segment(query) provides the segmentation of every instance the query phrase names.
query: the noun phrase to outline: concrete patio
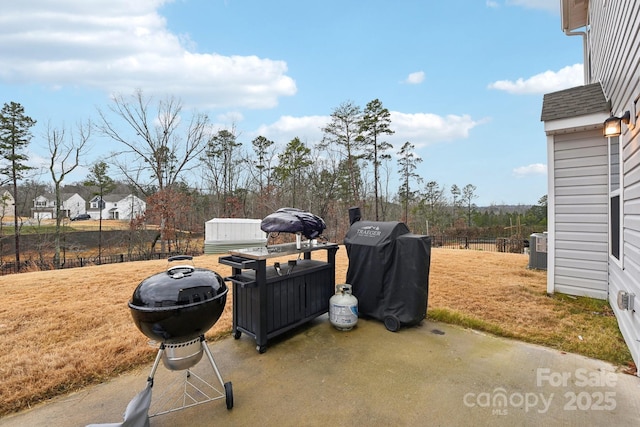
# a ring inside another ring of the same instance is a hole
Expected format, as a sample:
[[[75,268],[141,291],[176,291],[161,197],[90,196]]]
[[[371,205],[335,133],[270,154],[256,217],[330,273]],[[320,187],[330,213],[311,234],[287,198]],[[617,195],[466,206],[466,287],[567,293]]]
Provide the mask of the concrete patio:
[[[150,418],[151,426],[322,426],[330,425],[457,426],[508,426],[519,425],[534,426],[637,425],[640,415],[640,378],[618,372],[608,363],[430,321],[393,333],[386,330],[381,322],[361,319],[354,330],[342,333],[331,326],[326,315],[270,343],[266,354],[257,353],[254,339],[244,335],[238,341],[230,337],[209,345],[223,379],[233,383],[234,408],[227,411],[224,399]],[[89,424],[122,422],[124,410],[131,399],[145,388],[151,365],[104,383],[53,400],[23,412],[0,419],[0,427],[44,426],[75,427]],[[153,397],[161,392],[162,384],[172,376],[184,375],[184,371],[168,371],[161,364],[155,377]],[[217,380],[207,360],[203,359],[192,371],[209,378],[214,385]]]

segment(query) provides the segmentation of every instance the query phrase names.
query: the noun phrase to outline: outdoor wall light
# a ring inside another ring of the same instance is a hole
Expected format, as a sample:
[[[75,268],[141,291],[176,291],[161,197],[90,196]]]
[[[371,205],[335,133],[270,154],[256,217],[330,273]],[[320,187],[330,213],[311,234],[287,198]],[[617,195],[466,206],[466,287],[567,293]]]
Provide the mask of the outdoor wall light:
[[[615,137],[621,135],[622,131],[621,127],[623,122],[628,125],[630,122],[630,111],[627,110],[622,117],[612,116],[605,120],[604,125],[604,137]]]

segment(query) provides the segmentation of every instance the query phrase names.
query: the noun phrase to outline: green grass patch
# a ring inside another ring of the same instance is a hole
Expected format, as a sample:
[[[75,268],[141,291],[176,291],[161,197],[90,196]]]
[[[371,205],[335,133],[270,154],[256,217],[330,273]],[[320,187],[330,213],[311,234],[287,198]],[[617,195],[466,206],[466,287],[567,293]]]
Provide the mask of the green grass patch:
[[[514,336],[508,332],[508,331],[497,325],[485,321],[472,316],[467,315],[458,311],[442,308],[433,308],[428,310],[427,316],[429,319],[446,323],[453,324],[467,328],[487,332],[496,335],[510,338]]]
[[[584,297],[576,297],[559,294],[551,296],[557,305],[560,321],[555,320],[556,324],[553,328],[537,328],[537,334],[521,334],[504,325],[499,325],[447,308],[431,308],[428,312],[428,319],[439,321],[485,332],[503,337],[516,339],[533,344],[540,345],[566,352],[579,354],[593,358],[606,361],[618,366],[628,366],[632,358],[630,352],[620,332],[617,321],[610,306],[607,301]],[[542,325],[550,319],[540,319]]]

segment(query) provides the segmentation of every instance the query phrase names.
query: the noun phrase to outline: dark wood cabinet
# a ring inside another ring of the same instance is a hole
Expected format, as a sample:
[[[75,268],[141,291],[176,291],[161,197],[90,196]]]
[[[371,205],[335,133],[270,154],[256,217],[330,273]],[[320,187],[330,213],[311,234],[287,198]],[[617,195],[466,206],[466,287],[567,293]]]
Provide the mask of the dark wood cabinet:
[[[232,275],[224,279],[233,283],[233,333],[236,340],[244,333],[255,338],[259,353],[265,352],[269,340],[328,312],[329,300],[335,291],[335,256],[339,245],[331,243],[314,244],[303,244],[299,250],[295,244],[288,244],[232,251],[229,256],[219,257],[220,264],[232,266]],[[311,260],[311,252],[326,250],[326,261]],[[269,258],[292,256],[287,262],[278,264],[268,263]]]

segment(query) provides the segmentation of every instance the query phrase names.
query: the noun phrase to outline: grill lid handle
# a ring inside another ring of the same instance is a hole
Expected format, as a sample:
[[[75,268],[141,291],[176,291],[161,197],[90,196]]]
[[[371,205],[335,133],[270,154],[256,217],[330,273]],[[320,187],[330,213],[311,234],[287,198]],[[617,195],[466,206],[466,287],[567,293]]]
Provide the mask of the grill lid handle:
[[[168,262],[179,261],[189,260],[193,260],[193,256],[187,255],[176,255],[168,258]]]
[[[180,264],[176,265],[170,265],[167,269],[167,274],[175,279],[179,279],[191,275],[195,271],[195,267],[191,264]],[[178,255],[167,258],[169,263],[177,261],[192,261],[193,257],[189,255]]]

